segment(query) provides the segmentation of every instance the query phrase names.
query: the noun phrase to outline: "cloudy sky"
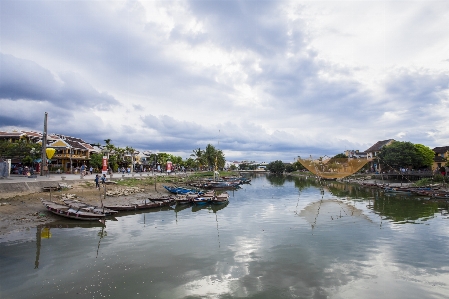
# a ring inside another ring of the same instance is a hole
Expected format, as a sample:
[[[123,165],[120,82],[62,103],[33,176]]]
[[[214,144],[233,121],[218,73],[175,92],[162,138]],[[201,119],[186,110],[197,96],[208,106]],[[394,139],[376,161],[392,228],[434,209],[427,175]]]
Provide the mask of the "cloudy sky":
[[[0,8],[0,130],[27,129],[42,131],[45,111],[49,116],[48,131],[82,138],[88,142],[102,142],[109,137],[115,145],[176,154],[186,158],[196,148],[205,148],[209,143],[223,150],[228,160],[291,161],[299,155],[334,155],[348,149],[365,150],[379,140],[392,139],[424,144],[430,147],[449,145],[449,1],[227,1],[207,0],[179,1],[43,1],[1,0]]]

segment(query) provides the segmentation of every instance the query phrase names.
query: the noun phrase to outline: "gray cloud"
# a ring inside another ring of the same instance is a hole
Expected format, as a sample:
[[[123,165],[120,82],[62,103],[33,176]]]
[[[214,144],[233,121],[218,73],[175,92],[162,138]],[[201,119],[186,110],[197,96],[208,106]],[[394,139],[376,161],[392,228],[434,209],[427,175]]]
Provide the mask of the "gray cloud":
[[[103,110],[110,108],[113,105],[117,105],[120,103],[107,93],[101,93],[97,91],[84,80],[74,73],[67,73],[61,74],[57,77],[53,75],[50,71],[43,68],[34,62],[14,57],[10,55],[0,54],[0,62],[2,75],[0,79],[0,99],[37,101],[40,102],[45,101],[61,107],[84,109],[88,107]]]
[[[190,153],[193,148],[204,147],[210,143],[228,152],[229,157],[271,159],[318,153],[331,155],[349,149],[366,149],[380,139],[398,138],[431,146],[442,146],[449,141],[449,132],[443,125],[445,116],[440,112],[447,108],[448,73],[431,65],[389,65],[380,71],[366,58],[366,64],[345,63],[356,50],[361,51],[366,41],[330,16],[317,14],[309,4],[283,1],[223,1],[151,2],[3,1],[0,17],[2,47],[0,66],[0,128],[23,126],[40,130],[44,111],[49,112],[51,125],[63,134],[78,136],[92,142],[101,142],[109,137],[117,145],[171,152]],[[327,36],[334,57],[325,55],[323,48],[314,44],[320,34]],[[431,23],[425,15],[420,14],[416,22]],[[336,47],[345,42],[345,53],[338,52],[341,47],[332,48],[332,42]],[[385,42],[395,35],[385,31]],[[324,24],[320,30],[313,30],[318,23]],[[418,58],[419,49],[409,54]]]

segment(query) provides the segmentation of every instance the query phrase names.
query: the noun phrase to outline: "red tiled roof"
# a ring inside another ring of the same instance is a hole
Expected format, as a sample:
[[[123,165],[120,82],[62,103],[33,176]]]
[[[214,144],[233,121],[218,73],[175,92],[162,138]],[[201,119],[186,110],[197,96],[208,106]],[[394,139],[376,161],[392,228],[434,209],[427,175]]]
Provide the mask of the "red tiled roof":
[[[383,147],[387,144],[392,141],[394,141],[394,139],[389,139],[387,140],[379,141],[377,142],[372,146],[368,149],[364,151],[365,153],[374,152],[380,151],[382,147]]]

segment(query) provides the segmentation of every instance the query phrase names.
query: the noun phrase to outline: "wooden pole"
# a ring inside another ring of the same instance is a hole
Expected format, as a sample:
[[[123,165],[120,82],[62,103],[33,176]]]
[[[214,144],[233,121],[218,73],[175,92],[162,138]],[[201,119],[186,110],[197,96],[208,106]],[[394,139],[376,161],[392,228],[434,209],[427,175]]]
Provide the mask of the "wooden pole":
[[[44,127],[42,143],[41,163],[40,176],[42,176],[44,175],[44,171],[47,171],[47,165],[46,152],[47,134],[47,118],[48,114],[49,113],[45,112],[44,121]]]

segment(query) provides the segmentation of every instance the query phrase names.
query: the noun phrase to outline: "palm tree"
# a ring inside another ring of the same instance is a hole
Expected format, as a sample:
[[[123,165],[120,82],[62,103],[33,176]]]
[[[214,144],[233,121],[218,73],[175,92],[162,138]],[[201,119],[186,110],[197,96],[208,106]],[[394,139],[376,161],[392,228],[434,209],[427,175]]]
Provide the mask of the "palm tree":
[[[199,148],[194,150],[193,149],[193,154],[189,155],[196,158],[195,159],[195,160],[198,165],[199,168],[201,169],[203,165],[204,159],[204,152]]]
[[[204,157],[206,162],[209,167],[214,167],[215,163],[216,155],[216,151],[215,147],[210,144],[208,144],[204,152]]]

